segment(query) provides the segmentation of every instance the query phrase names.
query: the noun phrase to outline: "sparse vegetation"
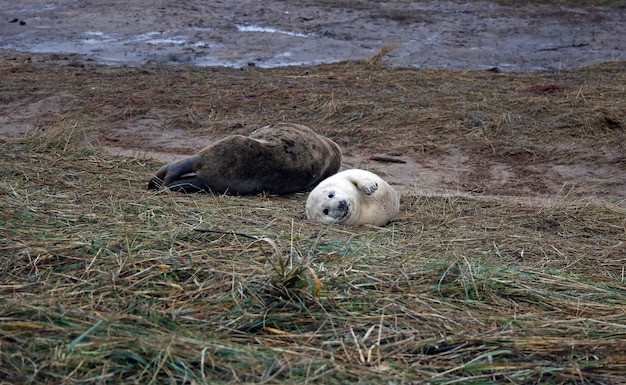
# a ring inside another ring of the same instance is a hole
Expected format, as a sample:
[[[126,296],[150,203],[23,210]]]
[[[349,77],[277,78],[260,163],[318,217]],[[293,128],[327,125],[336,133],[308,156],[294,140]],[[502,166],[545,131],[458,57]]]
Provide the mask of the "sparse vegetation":
[[[16,60],[2,62],[1,97],[41,98],[49,96],[62,85],[76,95],[67,113],[46,115],[26,136],[0,141],[0,383],[441,383],[622,383],[626,372],[626,222],[624,210],[618,203],[592,202],[564,192],[541,204],[487,198],[428,196],[408,192],[402,197],[401,218],[382,230],[324,226],[304,220],[305,195],[244,197],[178,194],[145,190],[147,179],[161,163],[133,157],[115,157],[102,150],[109,128],[134,117],[162,113],[166,121],[188,122],[192,130],[240,130],[243,120],[253,126],[270,119],[283,118],[314,126],[346,144],[373,136],[408,145],[415,127],[404,124],[419,115],[424,136],[466,137],[506,156],[520,150],[511,138],[524,135],[523,147],[551,157],[547,146],[567,134],[575,151],[622,144],[624,91],[624,64],[619,62],[555,75],[460,73],[431,70],[388,69],[378,63],[349,63],[307,68],[316,75],[298,75],[303,69],[268,70],[260,77],[241,70],[169,68],[84,68]],[[521,87],[554,82],[568,87],[563,96],[545,108],[549,96]],[[67,77],[52,84],[50,70]],[[453,82],[467,87],[447,93]],[[581,88],[582,76],[595,82]],[[25,81],[41,75],[36,86]]]

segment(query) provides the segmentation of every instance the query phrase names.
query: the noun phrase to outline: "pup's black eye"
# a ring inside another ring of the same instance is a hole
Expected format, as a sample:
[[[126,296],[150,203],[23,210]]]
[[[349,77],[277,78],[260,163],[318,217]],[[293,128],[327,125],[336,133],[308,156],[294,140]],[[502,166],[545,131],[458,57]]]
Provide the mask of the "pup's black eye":
[[[324,215],[328,215],[329,213],[329,209],[324,209],[323,211]]]
[[[331,199],[334,197],[334,193],[329,193],[328,196],[328,198],[332,198]]]

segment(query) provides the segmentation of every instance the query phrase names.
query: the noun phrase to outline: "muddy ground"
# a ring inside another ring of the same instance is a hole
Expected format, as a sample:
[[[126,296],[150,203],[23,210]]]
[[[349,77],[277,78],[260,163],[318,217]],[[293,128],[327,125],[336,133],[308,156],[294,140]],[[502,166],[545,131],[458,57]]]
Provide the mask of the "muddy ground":
[[[324,63],[372,56],[386,41],[397,48],[385,58],[393,65],[459,69],[485,69],[495,67],[505,71],[529,71],[570,68],[623,58],[626,46],[622,31],[626,28],[626,7],[623,2],[606,0],[589,2],[580,0],[552,2],[522,1],[409,1],[333,0],[311,1],[288,0],[256,1],[247,0],[213,1],[190,0],[178,1],[56,1],[32,0],[24,2],[0,0],[0,48],[31,52],[78,53],[101,62],[116,64],[141,64],[149,62],[206,65],[242,66],[251,63],[263,67]]]
[[[624,61],[577,71],[582,66],[624,58],[626,42],[617,31],[624,28],[626,7],[604,2],[602,6],[532,4],[516,2],[463,2],[281,1],[163,2],[149,6],[141,2],[59,2],[54,5],[39,0],[21,4],[0,0],[0,39],[2,70],[1,137],[12,137],[34,132],[49,124],[58,125],[78,110],[93,108],[78,125],[94,120],[97,134],[89,139],[116,155],[130,155],[166,162],[189,155],[217,138],[234,132],[243,134],[274,120],[288,120],[306,124],[340,142],[345,154],[344,167],[365,167],[379,172],[404,193],[466,195],[543,203],[573,197],[626,206],[626,171],[624,148]],[[395,48],[379,62],[314,66],[308,64],[370,58],[386,44]],[[464,71],[405,70],[401,67],[437,67]],[[562,137],[532,128],[562,130]],[[197,66],[222,65],[232,67],[198,70]],[[293,66],[267,70],[258,67]],[[585,106],[588,115],[576,115]]]

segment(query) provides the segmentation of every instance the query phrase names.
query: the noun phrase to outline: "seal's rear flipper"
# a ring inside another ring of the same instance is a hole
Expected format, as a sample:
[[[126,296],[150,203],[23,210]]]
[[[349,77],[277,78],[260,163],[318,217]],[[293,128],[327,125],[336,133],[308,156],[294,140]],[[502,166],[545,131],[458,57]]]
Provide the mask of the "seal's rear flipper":
[[[163,181],[158,177],[155,176],[151,178],[148,184],[147,189],[151,190],[155,190],[159,189],[163,187]]]
[[[158,189],[164,186],[169,186],[170,184],[177,183],[177,180],[185,175],[194,173],[194,166],[198,156],[192,156],[176,162],[170,163],[161,167],[150,180],[148,184],[148,189]]]

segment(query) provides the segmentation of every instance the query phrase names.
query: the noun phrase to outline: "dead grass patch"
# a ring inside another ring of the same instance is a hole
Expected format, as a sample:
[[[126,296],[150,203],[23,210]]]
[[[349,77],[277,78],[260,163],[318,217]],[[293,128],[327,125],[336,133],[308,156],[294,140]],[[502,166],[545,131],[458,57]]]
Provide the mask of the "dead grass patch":
[[[566,197],[547,207],[486,200],[405,195],[402,200],[402,217],[383,230],[320,226],[303,220],[304,195],[244,197],[155,193],[144,189],[146,180],[158,164],[132,158],[114,158],[82,144],[74,123],[61,123],[35,132],[27,138],[1,142],[0,270],[0,380],[9,383],[117,383],[121,382],[222,383],[472,382],[477,383],[618,383],[623,379],[626,345],[625,227],[624,212],[616,206],[594,205]]]

